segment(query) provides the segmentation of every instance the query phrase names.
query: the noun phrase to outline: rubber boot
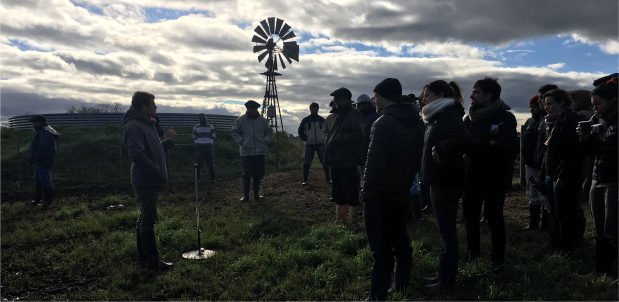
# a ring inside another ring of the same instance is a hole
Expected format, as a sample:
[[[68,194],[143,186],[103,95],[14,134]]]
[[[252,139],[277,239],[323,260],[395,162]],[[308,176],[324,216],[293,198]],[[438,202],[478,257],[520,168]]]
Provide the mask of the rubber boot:
[[[41,204],[42,202],[42,198],[43,188],[40,184],[36,184],[35,187],[35,196],[34,200],[32,200],[31,204],[36,205]]]
[[[592,274],[597,275],[609,275],[612,270],[612,265],[614,261],[614,249],[609,239],[596,239],[596,244],[595,251],[596,257],[595,268]]]
[[[371,276],[371,280],[370,295],[367,301],[385,301],[387,297],[388,292],[391,282],[391,272],[379,272],[372,269]]]
[[[309,185],[309,181],[308,181],[310,166],[303,166],[303,181],[302,185],[305,186]]]
[[[147,258],[143,251],[142,244],[142,238],[140,230],[141,229],[136,227],[136,239],[138,255],[138,262],[141,263],[146,262],[147,260]]]
[[[421,200],[420,195],[412,195],[412,211],[413,217],[415,221],[413,222],[418,222],[423,220],[421,206]]]
[[[349,211],[348,215],[350,223],[351,228],[353,231],[357,231],[359,228],[359,223],[358,225],[359,219],[359,206],[349,206]]]
[[[143,232],[141,235],[142,246],[143,252],[147,259],[146,268],[152,270],[163,271],[171,269],[174,265],[171,263],[166,263],[160,260],[159,257],[156,241],[155,234],[154,232]]]
[[[543,209],[541,217],[541,225],[539,229],[540,230],[547,230],[548,228],[548,211],[547,209]]]
[[[261,179],[256,179],[255,177],[253,182],[254,188],[254,199],[257,200],[263,199],[264,197],[259,194],[260,187],[261,181]]]
[[[540,214],[540,210],[541,206],[540,205],[536,205],[530,204],[529,209],[529,215],[530,213],[529,221],[529,225],[522,230],[537,230],[539,227]]]
[[[215,173],[214,166],[213,168],[209,168],[209,170],[211,177],[211,182],[216,184],[217,180]]]
[[[243,178],[243,197],[239,200],[244,201],[249,201],[249,192],[251,184],[250,179]]]
[[[337,205],[336,203],[336,220],[334,224],[337,225],[338,225],[345,222],[346,218],[346,213],[347,205]]]
[[[442,254],[439,261],[439,267],[438,282],[430,285],[426,285],[425,288],[429,290],[434,291],[438,290],[442,288],[445,289],[450,287],[455,284],[458,267],[458,255],[453,256]]]
[[[397,266],[396,264],[396,267],[394,271],[394,281],[389,293],[396,292],[404,292],[408,288],[411,272],[412,267],[410,266]]]
[[[330,176],[330,171],[329,167],[324,167],[325,176],[327,184],[332,184],[331,175]]]
[[[51,187],[45,187],[44,189],[43,187],[44,197],[44,201],[42,205],[46,207],[46,206],[50,206],[52,205],[53,197],[52,190],[54,189]]]

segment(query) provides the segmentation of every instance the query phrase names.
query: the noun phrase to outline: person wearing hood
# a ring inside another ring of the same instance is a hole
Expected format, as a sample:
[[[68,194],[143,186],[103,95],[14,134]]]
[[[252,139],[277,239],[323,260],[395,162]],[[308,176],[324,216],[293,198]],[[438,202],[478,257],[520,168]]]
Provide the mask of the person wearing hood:
[[[590,122],[586,128],[586,123],[579,124],[577,131],[586,154],[594,157],[593,170],[593,180],[589,194],[590,204],[594,228],[594,237],[596,241],[596,247],[595,251],[596,257],[595,268],[593,273],[599,275],[607,275],[611,273],[615,255],[617,255],[618,229],[618,169],[617,171],[619,150],[618,135],[618,88],[617,77],[595,87],[591,94],[591,102],[596,115],[601,123],[598,127],[601,131],[592,134]]]
[[[540,124],[546,114],[539,108],[539,96],[535,95],[529,100],[532,117],[527,120],[524,125],[523,142],[524,140],[522,151],[522,159],[525,163],[527,184],[526,185],[526,196],[529,201],[529,223],[525,230],[536,230],[539,228],[540,216],[540,211],[545,202],[544,196],[539,192],[535,188],[529,179],[532,177],[537,178],[539,173],[539,168],[536,164],[535,155],[539,135],[538,134]]]
[[[388,78],[378,84],[374,90],[377,111],[383,115],[373,123],[370,133],[370,141],[364,175],[362,197],[365,205],[364,216],[370,249],[374,259],[371,275],[370,301],[376,300],[385,301],[391,282],[391,274],[394,273],[393,291],[404,291],[409,283],[412,265],[412,249],[406,229],[406,214],[409,203],[409,191],[415,175],[419,171],[423,144],[421,132],[416,130],[424,127],[419,115],[412,105],[401,102],[402,87],[398,79]]]
[[[473,143],[469,153],[471,165],[467,172],[466,185],[462,206],[466,224],[466,231],[469,262],[480,257],[480,215],[482,204],[484,204],[484,216],[487,220],[491,233],[491,266],[496,274],[502,273],[505,259],[505,252],[506,236],[503,209],[506,192],[511,186],[516,152],[517,126],[516,117],[510,112],[510,108],[500,99],[501,87],[495,78],[486,77],[474,83],[472,92],[470,96],[471,104],[468,110],[468,114],[464,119],[464,123],[469,129],[473,138]]]
[[[318,114],[319,108],[319,104],[312,102],[309,107],[311,114],[303,119],[298,129],[299,136],[305,143],[305,160],[303,166],[303,186],[309,185],[309,171],[314,158],[314,153],[316,153],[324,170],[327,184],[331,184],[329,168],[324,165],[324,155],[325,151],[323,130],[325,121],[325,119]]]
[[[32,124],[35,132],[29,151],[28,160],[31,164],[34,164],[34,171],[33,182],[35,186],[35,198],[31,204],[38,205],[49,206],[53,203],[52,192],[53,184],[51,180],[51,170],[54,164],[56,155],[56,141],[60,136],[58,132],[48,125],[46,118],[42,115],[36,115],[29,120]],[[45,198],[42,202],[43,191]]]
[[[584,154],[580,145],[576,129],[580,119],[577,114],[570,109],[572,101],[567,91],[560,89],[554,89],[545,93],[543,97],[547,114],[545,118],[547,138],[546,142],[547,150],[541,174],[546,175],[546,193],[549,203],[549,231],[551,248],[568,253],[572,251],[576,239],[582,236],[583,227],[586,222],[584,215],[579,215],[581,208],[577,193],[580,179],[582,161]]]
[[[162,143],[159,138],[155,125],[155,119],[156,113],[155,96],[147,92],[138,91],[133,94],[131,105],[123,117],[124,129],[124,142],[127,148],[132,163],[131,170],[131,181],[139,201],[140,213],[136,225],[136,236],[139,262],[146,260],[146,268],[154,270],[167,270],[173,267],[173,263],[166,263],[160,260],[158,252],[154,230],[154,225],[158,219],[157,210],[157,205],[161,188],[168,183],[164,145],[175,141],[176,133],[171,129],[167,131],[168,138]]]
[[[439,262],[438,276],[429,279],[435,283],[426,286],[427,289],[435,290],[452,286],[455,282],[458,267],[459,249],[457,230],[457,218],[458,204],[465,187],[465,165],[463,156],[470,147],[472,142],[471,132],[463,123],[464,109],[461,103],[455,100],[462,98],[461,90],[456,82],[448,82],[441,80],[437,80],[427,84],[424,90],[424,101],[425,105],[422,110],[423,120],[428,124],[424,137],[424,144],[422,164],[420,174],[420,181],[430,186],[432,207],[434,211],[440,236],[442,241]]]
[[[265,118],[257,112],[260,104],[250,99],[245,105],[247,112],[236,120],[231,130],[231,135],[234,141],[240,145],[240,155],[242,160],[243,174],[243,197],[239,200],[244,201],[249,201],[249,192],[252,178],[253,178],[254,194],[254,199],[259,200],[263,198],[259,193],[261,180],[265,173],[265,157],[267,150],[267,146],[273,136],[273,131],[266,118]]]
[[[363,153],[363,131],[362,116],[360,112],[352,106],[351,102],[352,93],[346,88],[342,87],[331,93],[336,108],[332,111],[338,115],[325,141],[325,165],[331,167],[332,185],[332,199],[336,204],[336,217],[335,224],[340,224],[346,220],[346,214],[347,204],[349,207],[349,215],[351,228],[355,231],[358,227],[359,209],[359,181],[357,173],[358,166],[362,165],[363,161],[365,157]]]
[[[198,166],[197,175],[200,180],[200,170],[204,165],[205,161],[211,177],[211,183],[216,183],[217,181],[214,168],[214,141],[216,138],[216,133],[213,125],[208,123],[207,120],[206,114],[200,112],[199,117],[200,124],[194,126],[192,134],[193,139],[196,146],[196,159]]]

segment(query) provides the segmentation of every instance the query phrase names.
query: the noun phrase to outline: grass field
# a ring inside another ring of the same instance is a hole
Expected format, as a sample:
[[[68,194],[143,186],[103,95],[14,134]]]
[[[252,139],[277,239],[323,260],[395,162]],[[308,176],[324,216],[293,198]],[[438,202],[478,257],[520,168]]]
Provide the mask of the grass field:
[[[284,171],[277,171],[270,165],[262,186],[265,201],[244,203],[238,201],[242,194],[238,171],[230,167],[230,174],[216,184],[201,184],[199,190],[201,210],[202,247],[216,251],[215,256],[206,260],[184,260],[181,253],[197,249],[195,205],[195,188],[192,183],[192,174],[184,176],[182,170],[176,171],[169,189],[160,199],[158,224],[155,229],[161,257],[176,264],[173,271],[159,275],[137,266],[134,229],[139,210],[127,179],[122,182],[112,178],[90,186],[70,185],[68,175],[58,183],[58,194],[53,206],[47,210],[29,205],[31,193],[24,184],[23,190],[10,189],[5,193],[5,162],[12,160],[2,147],[3,172],[1,215],[1,299],[14,300],[364,300],[369,292],[369,278],[372,262],[365,232],[351,232],[347,226],[332,226],[334,210],[329,200],[330,189],[320,169],[311,169],[310,186],[301,187],[301,169],[291,169],[293,161],[300,165],[298,151],[292,142],[288,147],[290,162]],[[547,246],[545,233],[538,231],[521,231],[527,221],[527,206],[523,191],[517,186],[508,195],[505,207],[507,244],[505,273],[496,277],[489,269],[489,233],[486,225],[482,229],[482,260],[477,263],[466,263],[464,225],[458,224],[461,254],[456,287],[436,294],[428,294],[423,289],[423,277],[435,275],[438,263],[439,238],[434,217],[428,216],[421,223],[409,226],[414,260],[410,290],[389,296],[390,300],[581,300],[610,301],[618,299],[616,281],[608,277],[596,277],[588,274],[593,269],[594,241],[588,234],[572,255],[567,256],[551,253]],[[3,134],[3,139],[12,139],[16,133]],[[119,204],[124,207],[113,210],[108,206]],[[588,232],[593,227],[588,214]]]

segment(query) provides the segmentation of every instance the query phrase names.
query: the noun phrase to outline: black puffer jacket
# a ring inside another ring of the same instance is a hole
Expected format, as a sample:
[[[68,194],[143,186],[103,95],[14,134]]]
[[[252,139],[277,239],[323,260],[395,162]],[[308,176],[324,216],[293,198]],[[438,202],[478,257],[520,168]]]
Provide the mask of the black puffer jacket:
[[[600,134],[592,135],[589,140],[584,145],[588,154],[589,155],[595,158],[592,178],[600,183],[618,183],[618,155],[619,151],[618,144],[618,120],[616,117],[612,120],[607,121],[607,125],[602,130]],[[592,119],[592,122],[595,118],[595,115]],[[616,106],[613,110],[617,110]]]
[[[539,122],[537,132],[537,137],[536,146],[534,154],[534,162],[533,166],[539,173],[543,167],[546,151],[546,147],[545,143],[547,139],[546,133],[546,129],[547,125],[546,125],[544,117],[542,117]]]
[[[525,164],[530,167],[535,167],[535,155],[539,137],[539,125],[543,118],[542,114],[538,114],[538,115],[530,118],[525,122],[524,127],[524,132],[520,135],[524,135],[523,140],[522,154]]]
[[[584,155],[576,130],[580,117],[568,108],[565,114],[560,114],[557,121],[552,128],[546,127],[547,143],[547,149],[544,169],[546,175],[551,177],[555,181],[561,179],[563,183],[570,184],[576,184],[580,180],[582,160]]]
[[[338,167],[353,167],[362,165],[365,157],[363,153],[363,126],[361,113],[351,105],[347,105],[345,108],[339,109],[337,108],[332,111],[338,115],[331,130],[325,141],[325,166]]]
[[[467,173],[467,186],[481,186],[487,188],[502,188],[509,189],[511,185],[514,166],[514,157],[516,153],[517,128],[517,123],[514,115],[509,111],[511,108],[506,106],[489,117],[480,121],[471,121],[468,115],[464,118],[464,123],[469,129],[473,138],[473,145],[468,153],[471,159],[471,166]]]
[[[384,109],[380,118],[375,121],[371,129],[369,149],[365,168],[363,192],[363,199],[370,202],[379,198],[381,192],[408,193],[414,179],[420,168],[423,143],[423,131],[425,127],[417,110],[410,104],[396,104]]]
[[[465,186],[465,166],[463,157],[463,153],[471,146],[472,138],[470,131],[464,124],[462,118],[464,114],[464,109],[460,103],[454,101],[454,104],[445,108],[442,112],[434,116],[432,120],[428,121],[428,126],[425,132],[422,165],[419,177],[419,182],[443,188],[456,189],[463,189]],[[432,150],[433,146],[439,155],[440,164],[436,163],[432,156]]]

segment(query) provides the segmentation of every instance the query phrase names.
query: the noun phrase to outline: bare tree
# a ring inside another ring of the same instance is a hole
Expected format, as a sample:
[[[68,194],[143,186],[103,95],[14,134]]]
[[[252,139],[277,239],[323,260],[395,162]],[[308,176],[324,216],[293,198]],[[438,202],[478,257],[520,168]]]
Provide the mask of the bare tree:
[[[82,113],[80,114],[87,113],[122,113],[126,111],[126,106],[124,106],[118,102],[111,102],[109,103],[103,103],[97,104],[93,106],[82,105],[78,107],[73,106],[66,108],[66,113]]]

